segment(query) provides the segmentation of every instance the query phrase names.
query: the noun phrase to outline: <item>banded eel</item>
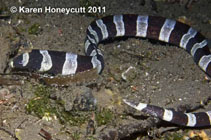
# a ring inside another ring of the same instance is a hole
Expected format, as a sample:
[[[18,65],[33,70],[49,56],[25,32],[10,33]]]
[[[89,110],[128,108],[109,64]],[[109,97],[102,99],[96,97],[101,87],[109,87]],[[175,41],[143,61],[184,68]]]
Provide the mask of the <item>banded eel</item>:
[[[60,74],[63,75],[69,75],[92,69],[97,67],[98,74],[102,72],[104,67],[104,63],[103,56],[97,45],[102,41],[114,37],[119,37],[123,36],[136,37],[146,38],[158,40],[178,46],[186,50],[193,58],[195,62],[207,75],[211,77],[211,55],[206,38],[200,33],[191,27],[187,25],[180,22],[174,20],[156,16],[148,16],[125,14],[127,15],[118,15],[108,16],[94,21],[88,26],[87,33],[85,41],[85,50],[86,56],[79,55],[67,52],[63,52],[43,50],[32,50],[29,54],[28,52],[18,56],[19,57],[14,58],[10,65],[14,69],[33,71],[44,72],[54,75]],[[211,111],[206,112],[194,113],[183,113],[165,109],[155,106],[144,104],[143,103],[135,104],[124,100],[125,103],[134,108],[152,115],[164,120],[180,125],[185,126],[192,127],[196,127],[211,126]]]

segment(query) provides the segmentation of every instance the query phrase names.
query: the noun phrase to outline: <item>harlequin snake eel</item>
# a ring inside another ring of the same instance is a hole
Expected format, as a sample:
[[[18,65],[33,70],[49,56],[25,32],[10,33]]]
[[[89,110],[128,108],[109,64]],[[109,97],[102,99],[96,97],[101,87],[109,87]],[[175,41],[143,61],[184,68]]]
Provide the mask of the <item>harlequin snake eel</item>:
[[[191,27],[183,23],[177,21],[156,16],[151,16],[133,15],[127,14],[129,15],[119,15],[107,16],[100,19],[94,21],[88,26],[87,33],[85,41],[85,50],[86,56],[79,55],[67,52],[52,51],[44,50],[34,50],[22,54],[13,59],[10,66],[14,69],[33,71],[44,72],[54,75],[60,74],[63,75],[70,75],[96,68],[99,74],[103,71],[104,63],[103,56],[101,52],[98,48],[98,44],[102,41],[110,38],[124,36],[133,37],[137,37],[153,39],[161,41],[178,46],[186,50],[193,58],[196,64],[211,78],[211,55],[206,38],[200,33]],[[164,120],[178,125],[190,127],[200,127],[211,126],[211,111],[194,113],[184,113],[162,108],[157,106],[150,105],[142,103],[135,104],[126,100],[123,100],[126,104],[138,110],[149,114]]]

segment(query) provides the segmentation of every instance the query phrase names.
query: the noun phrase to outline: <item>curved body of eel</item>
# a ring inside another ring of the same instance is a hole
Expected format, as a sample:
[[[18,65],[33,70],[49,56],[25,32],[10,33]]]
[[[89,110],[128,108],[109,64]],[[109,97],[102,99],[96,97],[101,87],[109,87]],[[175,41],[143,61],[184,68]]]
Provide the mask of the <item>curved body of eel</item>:
[[[11,63],[11,67],[15,69],[33,71],[45,72],[54,75],[60,74],[63,75],[69,75],[88,70],[95,68],[97,68],[98,73],[102,72],[104,67],[104,63],[103,56],[101,52],[98,48],[98,44],[103,40],[115,37],[126,36],[148,38],[157,40],[172,44],[182,48],[186,50],[193,58],[195,62],[207,75],[211,77],[211,55],[206,38],[200,33],[191,27],[187,25],[180,22],[174,20],[156,16],[151,16],[133,15],[127,14],[129,15],[118,15],[108,16],[94,21],[88,26],[87,33],[85,41],[85,50],[86,56],[84,56],[66,52],[51,51],[45,50],[33,50],[29,53],[25,53],[15,58]],[[179,125],[191,127],[196,127],[211,126],[211,111],[206,112],[194,113],[185,113],[177,112],[165,109],[155,106],[144,104],[143,103],[135,104],[124,100],[125,103],[134,108],[165,120]]]

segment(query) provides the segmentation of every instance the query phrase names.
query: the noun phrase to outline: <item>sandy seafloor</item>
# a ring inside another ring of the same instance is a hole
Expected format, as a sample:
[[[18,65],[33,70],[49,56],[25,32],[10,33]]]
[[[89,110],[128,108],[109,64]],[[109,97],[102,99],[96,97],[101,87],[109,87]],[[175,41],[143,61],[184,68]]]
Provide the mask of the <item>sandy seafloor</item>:
[[[194,62],[191,56],[183,50],[174,46],[146,39],[131,38],[121,39],[119,38],[100,44],[105,60],[105,68],[102,74],[93,81],[86,83],[73,84],[68,87],[63,87],[47,86],[55,97],[51,100],[61,99],[65,105],[65,110],[71,112],[74,105],[74,99],[88,92],[97,100],[97,110],[88,111],[90,118],[94,120],[96,133],[88,135],[93,138],[99,139],[101,134],[110,129],[116,129],[120,126],[134,121],[138,122],[138,119],[146,119],[146,117],[138,117],[134,118],[126,113],[127,108],[122,102],[122,98],[153,104],[163,107],[176,109],[181,105],[192,107],[200,105],[201,101],[206,100],[211,94],[211,83],[210,79]],[[79,54],[84,55],[84,39],[86,34],[86,30],[89,24],[98,17],[117,14],[130,14],[153,15],[161,16],[173,19],[182,19],[187,18],[184,21],[199,31],[209,39],[211,36],[211,1],[207,0],[201,0],[193,3],[189,9],[186,9],[184,4],[163,2],[157,1],[157,10],[154,9],[148,0],[143,6],[139,0],[121,0],[115,1],[111,0],[92,2],[101,6],[105,6],[105,12],[101,14],[94,14],[88,15],[72,13],[71,14],[51,13],[17,13],[13,14],[9,12],[10,7],[14,6],[18,7],[22,6],[29,7],[43,7],[47,6],[58,7],[80,7],[79,1],[57,0],[9,0],[7,1],[0,1],[0,10],[2,15],[10,15],[9,19],[0,19],[0,34],[1,32],[0,41],[2,58],[1,60],[1,73],[9,62],[8,55],[20,38],[21,35],[24,36],[26,45],[21,46],[20,49],[37,49],[46,49],[73,52]],[[32,114],[26,113],[26,104],[32,99],[36,97],[34,94],[37,87],[43,86],[40,82],[29,77],[12,77],[25,82],[21,86],[13,85],[1,85],[0,123],[1,127],[13,133],[20,140],[41,140],[46,139],[39,135],[41,129],[45,130],[51,134],[54,140],[68,140],[87,139],[86,130],[88,121],[86,120],[82,124],[74,126],[68,124],[61,124],[58,119],[54,119],[47,121]],[[146,131],[160,134],[161,136],[147,136],[148,133],[136,134],[137,139],[167,139],[167,136],[175,132],[185,136],[187,131],[192,131],[192,129],[179,129],[172,132],[167,132],[162,135],[160,133],[165,130],[176,126],[167,125],[161,122],[161,126],[152,128]],[[108,109],[114,114],[109,122],[99,126],[94,118],[90,113],[104,109]],[[10,140],[14,139],[9,134],[0,129],[0,140]],[[30,30],[33,25],[38,25],[39,27],[35,32],[37,34],[30,34]],[[197,111],[206,111],[211,110],[210,103]],[[122,75],[129,67],[133,67],[126,75],[126,80],[122,80]],[[210,128],[202,129],[211,137],[211,133]],[[19,36],[12,26],[16,27],[20,34]],[[127,137],[127,139],[136,139],[134,137]],[[11,73],[8,69],[6,72]]]

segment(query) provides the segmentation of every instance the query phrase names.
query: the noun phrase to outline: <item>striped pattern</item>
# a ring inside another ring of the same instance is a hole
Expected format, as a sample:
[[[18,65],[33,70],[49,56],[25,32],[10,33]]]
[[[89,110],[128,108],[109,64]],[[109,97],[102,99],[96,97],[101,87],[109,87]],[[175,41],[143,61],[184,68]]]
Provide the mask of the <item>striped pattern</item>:
[[[24,53],[24,54],[17,57],[12,61],[11,66],[19,70],[28,70],[34,72],[38,71],[41,72],[46,72],[53,75],[61,74],[64,75],[68,75],[73,74],[91,69],[93,68],[93,65],[91,61],[93,57],[87,56],[83,56],[71,53],[55,51],[39,50],[32,50],[32,51],[28,53]]]
[[[49,71],[51,69],[52,65],[52,60],[50,55],[49,54],[47,50],[41,50],[39,51],[42,56],[41,66],[40,67],[39,71],[42,71],[40,72],[45,71]]]
[[[85,51],[87,55],[95,56],[93,54],[99,55],[96,50],[98,45],[99,44],[92,40],[99,40],[99,42],[106,39],[118,36],[131,36],[144,37],[148,38],[155,39],[169,43],[174,44],[186,50],[193,56],[194,60],[200,67],[205,73],[211,76],[211,65],[210,52],[207,43],[206,39],[198,32],[196,30],[189,26],[174,20],[162,18],[162,17],[151,16],[131,15],[117,15],[113,16],[110,16],[94,21],[88,26],[97,32],[98,38],[94,37],[97,35],[93,35],[93,31],[87,30],[87,37],[85,41]],[[98,63],[98,72],[102,72],[103,66],[101,66],[101,63]]]
[[[194,38],[197,33],[197,31],[196,31],[190,27],[187,33],[184,34],[181,39],[180,44],[179,46],[185,49],[186,49],[187,44],[191,38]]]
[[[28,63],[29,59],[29,54],[28,53],[24,53],[23,56],[22,64],[24,68]]]
[[[176,23],[176,21],[168,19],[166,19],[164,25],[162,27],[159,35],[159,39],[160,41],[169,42],[169,38],[172,31],[173,30]]]
[[[78,57],[76,54],[66,53],[65,61],[63,66],[62,69],[62,75],[66,75],[75,74],[78,66],[76,65],[78,65],[77,61],[77,57]]]
[[[102,40],[104,40],[108,38],[108,33],[106,25],[105,25],[101,19],[97,20],[96,19],[96,23],[99,28],[100,28],[102,35]]]
[[[173,44],[186,50],[193,58],[195,62],[207,75],[211,76],[211,54],[207,42],[206,38],[194,29],[185,24],[179,22],[174,20],[168,19],[161,17],[154,16],[130,15],[115,15],[105,17],[92,22],[88,27],[85,42],[85,50],[86,56],[79,55],[70,53],[53,51],[41,50],[33,50],[29,53],[25,53],[15,58],[11,63],[11,67],[15,69],[24,70],[44,72],[54,75],[58,74],[65,75],[75,74],[79,72],[85,71],[93,68],[97,69],[98,73],[101,73],[104,67],[104,63],[103,56],[101,52],[98,48],[98,44],[102,41],[111,38],[122,36],[129,36],[141,37],[159,40],[165,42]],[[124,102],[137,109],[158,117],[164,120],[172,122],[181,125],[193,127],[206,126],[210,125],[210,112],[194,113],[193,114],[187,113],[185,114],[145,104],[141,104],[135,105],[126,101]]]
[[[144,112],[148,114],[159,118],[166,121],[179,125],[191,127],[201,127],[210,126],[211,124],[211,111],[206,112],[192,113],[184,113],[178,112],[171,110],[166,109],[151,105],[149,105],[142,103],[135,104],[130,102],[126,100],[123,100],[126,104],[140,111]]]
[[[124,36],[125,34],[125,30],[123,18],[123,15],[117,15],[113,16],[113,21],[115,25],[116,29],[116,33],[117,31],[116,36]]]
[[[136,22],[136,36],[139,37],[146,37],[147,33],[148,23],[148,16],[138,16]]]

